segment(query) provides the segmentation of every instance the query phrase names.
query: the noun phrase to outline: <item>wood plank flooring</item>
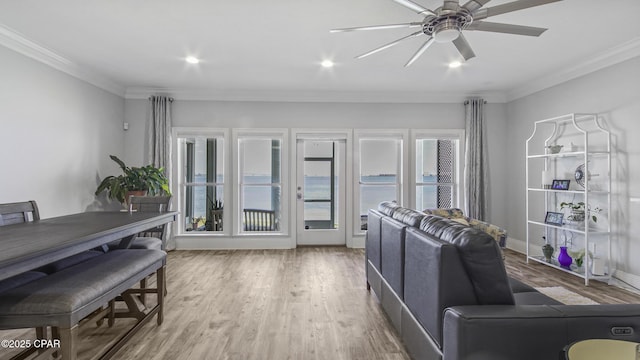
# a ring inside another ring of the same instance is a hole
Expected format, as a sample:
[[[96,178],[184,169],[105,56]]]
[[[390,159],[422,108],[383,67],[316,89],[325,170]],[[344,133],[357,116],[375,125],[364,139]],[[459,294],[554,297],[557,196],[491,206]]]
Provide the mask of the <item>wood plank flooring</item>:
[[[390,359],[409,359],[401,342],[382,310],[375,295],[365,290],[364,250],[335,247],[305,247],[292,250],[175,251],[168,255],[168,294],[166,299],[165,322],[159,327],[152,320],[116,355],[116,359]],[[602,303],[640,303],[640,295],[597,282],[586,288],[580,279],[537,263],[527,264],[523,255],[507,250],[505,262],[510,275],[534,286],[562,286]],[[113,328],[89,324],[81,330],[80,359],[87,359],[132,323],[119,318]],[[0,339],[34,339],[34,330],[0,330]],[[16,352],[0,349],[0,359],[6,359]]]

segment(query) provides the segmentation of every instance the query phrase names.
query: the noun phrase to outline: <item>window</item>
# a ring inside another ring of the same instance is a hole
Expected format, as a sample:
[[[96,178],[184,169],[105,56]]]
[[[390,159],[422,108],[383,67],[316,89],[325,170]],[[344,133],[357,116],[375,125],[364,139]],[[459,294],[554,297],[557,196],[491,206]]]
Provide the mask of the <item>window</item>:
[[[422,138],[418,137],[415,142],[415,153],[416,157],[415,172],[416,194],[416,209],[439,208],[450,208],[458,206],[459,181],[458,161],[459,163],[459,145],[460,141],[457,137],[437,136],[436,137]]]
[[[386,136],[362,133],[355,139],[358,147],[358,156],[357,163],[359,167],[357,173],[358,180],[356,188],[357,198],[355,225],[356,233],[361,233],[367,229],[367,214],[369,209],[377,209],[378,204],[383,201],[396,201],[401,204],[403,203],[402,195],[403,171],[403,140],[402,135]]]
[[[282,151],[284,140],[283,136],[273,135],[238,135],[238,143],[238,214],[239,233],[265,233],[282,232],[285,219],[283,208],[285,197],[283,193],[283,170],[282,162],[285,157]]]
[[[178,141],[180,161],[180,169],[179,173],[181,198],[180,211],[182,215],[181,232],[202,232],[207,231],[220,232],[224,230],[223,218],[224,196],[224,136],[179,136]]]

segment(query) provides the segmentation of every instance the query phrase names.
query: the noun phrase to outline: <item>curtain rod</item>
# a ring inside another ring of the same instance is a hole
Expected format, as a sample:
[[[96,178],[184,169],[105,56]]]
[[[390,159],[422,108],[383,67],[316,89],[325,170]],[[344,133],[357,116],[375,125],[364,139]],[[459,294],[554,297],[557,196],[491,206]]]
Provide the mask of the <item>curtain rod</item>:
[[[469,100],[467,100],[462,104],[467,105],[469,104]],[[483,104],[487,104],[487,101],[485,100],[484,99]]]
[[[168,97],[168,100],[171,102],[175,101],[174,100],[174,98],[170,97]],[[151,96],[147,99],[150,100],[152,99],[152,96]],[[160,95],[155,95],[158,96]]]

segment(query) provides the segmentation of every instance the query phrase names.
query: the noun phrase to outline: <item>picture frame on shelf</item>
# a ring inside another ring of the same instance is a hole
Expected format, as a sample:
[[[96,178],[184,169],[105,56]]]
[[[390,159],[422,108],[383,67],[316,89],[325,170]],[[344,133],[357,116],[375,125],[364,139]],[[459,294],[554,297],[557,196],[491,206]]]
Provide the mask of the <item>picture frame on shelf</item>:
[[[569,188],[570,180],[561,180],[555,179],[552,182],[552,186],[550,187],[554,190],[568,190]]]
[[[547,213],[546,211],[545,221],[544,221],[546,224],[558,226],[563,226],[563,220],[564,214],[560,212],[552,212],[548,211]]]

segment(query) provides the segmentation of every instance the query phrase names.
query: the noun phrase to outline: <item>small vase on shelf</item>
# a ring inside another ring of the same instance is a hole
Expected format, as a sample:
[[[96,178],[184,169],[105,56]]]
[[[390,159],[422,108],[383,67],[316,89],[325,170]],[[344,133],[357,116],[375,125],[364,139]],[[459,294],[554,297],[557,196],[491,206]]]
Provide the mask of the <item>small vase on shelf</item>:
[[[542,247],[542,251],[546,261],[550,263],[555,249],[549,244],[544,244]]]
[[[569,269],[572,262],[572,258],[570,256],[567,251],[567,247],[565,246],[561,246],[560,248],[560,252],[557,259],[560,266],[564,268]]]

